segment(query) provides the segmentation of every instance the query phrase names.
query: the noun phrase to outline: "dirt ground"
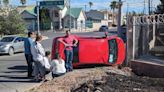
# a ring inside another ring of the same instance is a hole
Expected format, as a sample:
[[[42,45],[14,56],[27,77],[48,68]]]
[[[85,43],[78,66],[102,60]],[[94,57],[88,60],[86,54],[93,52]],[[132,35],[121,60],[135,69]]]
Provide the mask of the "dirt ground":
[[[110,67],[97,67],[99,68],[80,69],[75,70],[72,72],[68,73],[63,76],[56,78],[50,81],[44,83],[40,86],[29,91],[27,92],[164,92],[164,78],[153,78],[137,76],[132,73],[130,68],[116,69],[118,68]]]

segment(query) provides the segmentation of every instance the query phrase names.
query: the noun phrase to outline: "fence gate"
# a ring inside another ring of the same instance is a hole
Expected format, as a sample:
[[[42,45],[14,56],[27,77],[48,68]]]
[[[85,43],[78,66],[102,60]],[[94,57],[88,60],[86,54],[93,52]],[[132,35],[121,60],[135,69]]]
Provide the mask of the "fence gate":
[[[164,15],[162,14],[158,15],[142,16],[128,16],[127,19],[127,60],[130,61],[132,59],[138,59],[144,57],[148,57],[148,56],[164,60]]]

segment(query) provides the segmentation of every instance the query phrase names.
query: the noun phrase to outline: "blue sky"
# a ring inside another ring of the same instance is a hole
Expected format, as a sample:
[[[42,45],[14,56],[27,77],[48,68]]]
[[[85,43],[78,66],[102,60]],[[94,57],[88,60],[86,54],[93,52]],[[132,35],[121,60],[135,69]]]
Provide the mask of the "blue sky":
[[[84,5],[87,5],[87,10],[91,9],[90,8],[88,4],[89,1],[93,2],[92,10],[93,9],[106,9],[110,10],[110,7],[109,6],[111,1],[114,1],[112,0],[71,0],[71,7],[83,7],[84,9]],[[129,5],[128,10],[130,11],[143,12],[144,6],[144,0],[121,0],[125,3],[123,3],[123,7],[122,12],[125,13],[127,12],[127,5]],[[37,0],[27,0],[27,5],[35,5]],[[152,6],[155,7],[160,3],[160,0],[152,0]],[[14,5],[20,5],[20,4],[19,0],[10,0],[10,3]],[[147,2],[149,0],[145,0],[146,4],[145,2],[145,9],[146,13],[148,11],[148,7]],[[114,0],[117,1],[119,0]]]

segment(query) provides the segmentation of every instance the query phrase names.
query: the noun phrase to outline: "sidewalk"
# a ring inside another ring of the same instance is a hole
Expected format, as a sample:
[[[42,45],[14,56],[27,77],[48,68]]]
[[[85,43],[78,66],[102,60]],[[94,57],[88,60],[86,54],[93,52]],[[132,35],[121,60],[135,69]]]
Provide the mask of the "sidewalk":
[[[81,33],[85,32],[83,33],[88,32],[90,32],[99,31],[97,30],[88,29],[84,30],[86,29],[79,30],[75,29],[71,29],[71,32],[74,33]],[[45,31],[41,31],[41,35],[42,34],[46,32],[61,33],[65,33],[66,30],[68,30],[70,29],[67,29],[63,30],[59,30],[55,31],[49,30]]]
[[[41,85],[43,83],[37,83],[32,81],[32,79],[28,79],[27,77],[27,73],[25,67],[26,69],[25,61],[21,61],[23,60],[16,62],[15,60],[19,60],[16,58],[20,58],[22,59],[24,58],[23,54],[19,54],[21,55],[17,55],[13,57],[7,57],[11,59],[11,58],[15,58],[16,59],[12,61],[6,61],[2,58],[1,60],[0,63],[2,63],[3,65],[0,65],[0,71],[1,69],[0,74],[0,92],[23,92],[30,89]],[[15,62],[12,64],[10,64],[6,66],[6,65],[3,64],[3,62],[2,60],[4,60],[4,62]],[[19,64],[18,63],[18,62],[23,62]],[[25,64],[22,64],[23,63]]]

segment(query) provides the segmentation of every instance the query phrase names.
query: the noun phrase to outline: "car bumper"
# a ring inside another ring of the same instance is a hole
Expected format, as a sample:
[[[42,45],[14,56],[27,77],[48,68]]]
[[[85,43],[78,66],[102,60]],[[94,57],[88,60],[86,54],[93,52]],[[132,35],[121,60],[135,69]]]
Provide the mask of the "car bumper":
[[[8,52],[8,50],[6,49],[0,49],[0,54],[7,54]]]

